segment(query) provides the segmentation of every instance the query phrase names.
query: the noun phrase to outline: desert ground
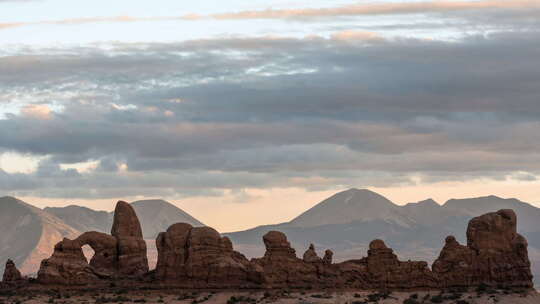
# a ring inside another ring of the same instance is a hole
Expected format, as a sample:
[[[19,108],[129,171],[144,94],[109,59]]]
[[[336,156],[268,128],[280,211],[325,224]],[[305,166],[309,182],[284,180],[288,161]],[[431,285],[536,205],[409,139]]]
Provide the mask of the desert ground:
[[[0,304],[28,304],[51,303],[63,304],[78,303],[84,304],[115,303],[152,303],[193,304],[203,303],[207,304],[260,303],[293,304],[366,304],[370,303],[387,304],[405,304],[436,303],[477,304],[506,303],[513,304],[540,304],[540,294],[535,291],[508,292],[495,290],[467,292],[451,292],[429,291],[407,292],[394,292],[388,293],[364,291],[360,292],[346,291],[307,292],[296,291],[292,292],[284,291],[243,291],[239,292],[229,291],[191,291],[179,290],[157,291],[132,291],[120,290],[112,292],[87,291],[83,290],[58,292],[54,290],[43,292],[17,292],[0,295]]]

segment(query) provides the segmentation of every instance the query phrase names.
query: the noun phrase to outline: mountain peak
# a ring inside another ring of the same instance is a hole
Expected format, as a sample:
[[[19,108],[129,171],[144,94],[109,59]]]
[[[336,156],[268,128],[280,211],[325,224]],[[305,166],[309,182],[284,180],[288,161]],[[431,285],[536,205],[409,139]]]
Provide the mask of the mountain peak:
[[[436,201],[431,198],[424,200],[414,203],[409,203],[405,206],[417,206],[428,207],[426,206],[433,207],[442,207]]]
[[[353,188],[338,193],[324,200],[315,206],[291,221],[290,224],[297,226],[308,227],[321,225],[342,224],[357,221],[367,221],[375,219],[386,219],[391,217],[392,210],[398,206],[396,205],[383,196],[370,190]]]

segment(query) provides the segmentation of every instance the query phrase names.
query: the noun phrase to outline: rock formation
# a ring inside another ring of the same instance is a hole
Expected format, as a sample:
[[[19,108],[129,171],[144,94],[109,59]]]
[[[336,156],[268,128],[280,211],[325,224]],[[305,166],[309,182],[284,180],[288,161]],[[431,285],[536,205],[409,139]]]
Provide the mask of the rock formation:
[[[250,269],[249,261],[242,255],[234,251],[230,239],[221,236],[217,231],[209,227],[193,227],[188,224],[180,223],[172,225],[166,232],[159,234],[156,243],[158,251],[158,260],[156,272],[156,278],[166,281],[187,282],[184,286],[197,287],[233,287],[248,282],[248,273]]]
[[[98,232],[86,232],[74,240],[66,238],[56,245],[52,256],[48,259],[42,261],[38,275],[38,282],[45,284],[83,285],[103,279],[135,277],[144,275],[149,271],[146,253],[146,244],[142,237],[142,230],[134,210],[129,204],[121,201],[116,206],[113,226],[111,235]],[[81,248],[87,244],[96,252],[88,264]]]
[[[309,248],[306,251],[303,256],[303,261],[309,263],[318,263],[322,262],[322,259],[318,256],[316,252],[313,244],[310,244]]]
[[[113,224],[111,232],[112,236],[116,238],[117,242],[118,266],[118,272],[120,275],[135,276],[147,273],[149,269],[148,265],[146,244],[144,240],[141,226],[134,209],[127,202],[119,201],[116,206],[115,210]]]
[[[370,242],[367,257],[333,264],[333,251],[326,250],[323,259],[318,256],[313,245],[309,246],[301,259],[296,256],[296,252],[282,232],[272,231],[262,236],[266,251],[263,257],[249,261],[241,254],[233,250],[232,242],[210,227],[196,227],[183,223],[174,224],[157,236],[158,263],[155,271],[149,272],[146,257],[146,246],[142,240],[141,228],[135,212],[127,203],[119,202],[116,209],[112,235],[95,232],[84,233],[75,240],[65,239],[57,244],[51,257],[43,261],[38,276],[38,283],[72,285],[104,282],[108,279],[122,279],[132,282],[137,278],[150,284],[191,288],[347,288],[370,289],[407,289],[430,288],[472,287],[484,284],[507,287],[532,287],[532,278],[527,250],[527,241],[516,232],[516,214],[511,210],[502,210],[475,218],[470,221],[467,232],[467,245],[460,245],[453,236],[447,237],[445,245],[430,271],[426,262],[418,261],[400,261],[382,239]],[[88,264],[81,249],[84,244],[94,248],[95,254]],[[4,280],[20,277],[13,265]]]
[[[89,265],[83,253],[81,244],[78,241],[65,238],[60,243],[56,244],[53,254],[51,257],[42,261],[38,275],[38,282],[45,284],[72,285],[81,285],[88,284],[100,278],[97,275]]]
[[[438,259],[434,262],[433,271],[441,281],[441,286],[473,286],[483,284],[497,286],[505,286],[532,287],[532,277],[528,256],[526,239],[517,233],[517,219],[513,210],[502,210],[486,214],[472,219],[469,223],[467,231],[467,246],[460,245],[452,235],[446,239],[446,243]]]
[[[15,264],[12,260],[9,259],[6,263],[5,269],[4,271],[2,283],[10,284],[20,282],[23,280],[21,273],[17,268]]]
[[[295,251],[291,246],[286,237],[282,232],[275,231],[271,231],[263,236],[263,240],[266,250],[264,257],[257,259],[253,259],[252,262],[262,269],[262,284],[268,287],[303,287],[314,284],[319,284],[317,266],[313,264],[305,262],[297,257]]]
[[[323,258],[323,263],[328,265],[332,264],[333,258],[333,251],[329,249],[327,249]]]

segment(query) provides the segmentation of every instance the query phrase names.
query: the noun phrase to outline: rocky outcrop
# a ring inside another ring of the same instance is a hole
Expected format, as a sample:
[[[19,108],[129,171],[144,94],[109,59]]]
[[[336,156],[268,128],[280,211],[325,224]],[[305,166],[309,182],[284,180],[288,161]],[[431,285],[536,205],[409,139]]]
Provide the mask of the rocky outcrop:
[[[114,237],[105,233],[95,232],[86,232],[80,236],[75,240],[81,247],[88,244],[94,251],[94,255],[91,259],[89,264],[96,272],[100,273],[104,276],[114,276],[119,265],[118,262],[118,240]]]
[[[313,244],[310,244],[309,248],[306,251],[303,256],[303,261],[309,263],[321,263],[322,261],[322,259],[318,256],[316,252]]]
[[[328,265],[332,264],[333,258],[333,251],[329,249],[327,249],[323,258],[323,263]]]
[[[496,286],[519,287],[532,287],[532,277],[528,255],[526,239],[517,233],[517,219],[513,210],[502,209],[496,212],[486,214],[472,219],[469,223],[467,231],[467,246],[459,245],[454,237],[447,237],[445,245],[439,257],[433,265],[433,272],[440,278],[442,286],[473,286],[481,284]]]
[[[366,261],[371,283],[375,288],[406,288],[433,287],[437,287],[437,281],[431,272],[426,262],[420,261],[409,261],[403,262],[398,260],[392,249],[388,248],[382,240],[373,240],[370,244]]]
[[[53,254],[51,257],[42,261],[38,275],[38,281],[43,284],[74,285],[81,285],[88,284],[99,279],[98,277],[88,263],[83,253],[80,242],[65,238],[55,246]]]
[[[23,281],[23,278],[20,271],[17,268],[15,264],[12,260],[9,259],[6,263],[2,281],[2,283],[6,284],[10,284],[17,283]]]
[[[111,235],[116,238],[117,242],[118,266],[118,274],[126,276],[137,276],[147,273],[149,269],[148,264],[146,244],[144,240],[141,226],[134,209],[127,203],[123,201],[119,201],[116,206]]]
[[[262,271],[262,285],[269,287],[305,287],[311,285],[319,285],[317,265],[303,261],[296,256],[296,252],[291,246],[286,237],[282,232],[275,231],[271,231],[263,236],[263,240],[266,250],[264,257],[252,260]]]
[[[183,283],[190,287],[232,287],[247,284],[249,273],[252,272],[249,262],[242,254],[234,251],[231,241],[226,237],[221,237],[217,231],[209,227],[193,227],[188,224],[180,223],[171,226],[167,231],[159,234],[156,243],[158,251],[158,261],[155,273],[157,278],[165,281]]]
[[[65,239],[56,245],[52,257],[43,261],[38,276],[39,283],[71,285],[95,283],[108,278],[132,280],[146,276],[148,284],[193,288],[347,288],[370,289],[407,289],[430,288],[471,287],[484,284],[506,287],[533,287],[526,240],[516,232],[516,216],[512,210],[502,210],[475,218],[470,221],[467,232],[467,245],[460,245],[453,236],[447,237],[444,246],[431,271],[425,261],[400,261],[392,249],[379,239],[371,242],[365,258],[332,264],[333,252],[326,249],[323,259],[317,255],[314,245],[310,245],[300,260],[284,233],[276,231],[269,232],[262,237],[266,250],[263,257],[248,261],[241,253],[234,251],[231,241],[210,227],[196,227],[183,223],[174,224],[157,236],[156,243],[158,258],[156,271],[149,272],[146,257],[146,246],[142,240],[141,228],[134,211],[127,203],[119,202],[116,209],[112,235],[95,232],[84,233],[75,240]],[[81,249],[84,244],[94,248],[95,254],[88,264]],[[16,271],[12,271],[10,278],[17,277]]]
[[[72,240],[66,238],[56,245],[52,256],[42,262],[38,274],[38,282],[45,284],[83,285],[103,279],[136,277],[144,275],[149,271],[146,253],[146,244],[142,236],[142,230],[134,209],[127,203],[120,201],[116,206],[114,220],[111,235],[99,232],[87,232]],[[95,252],[89,263],[84,256],[82,246],[89,245]]]

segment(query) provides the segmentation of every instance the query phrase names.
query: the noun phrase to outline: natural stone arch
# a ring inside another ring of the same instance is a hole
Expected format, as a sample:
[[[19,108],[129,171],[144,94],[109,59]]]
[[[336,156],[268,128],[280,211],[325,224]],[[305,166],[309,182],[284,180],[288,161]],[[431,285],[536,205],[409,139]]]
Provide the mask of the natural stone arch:
[[[118,264],[117,241],[115,237],[99,232],[86,232],[77,238],[76,240],[81,246],[87,245],[91,247],[95,252],[89,264],[96,271],[104,274],[113,275],[117,270]]]

